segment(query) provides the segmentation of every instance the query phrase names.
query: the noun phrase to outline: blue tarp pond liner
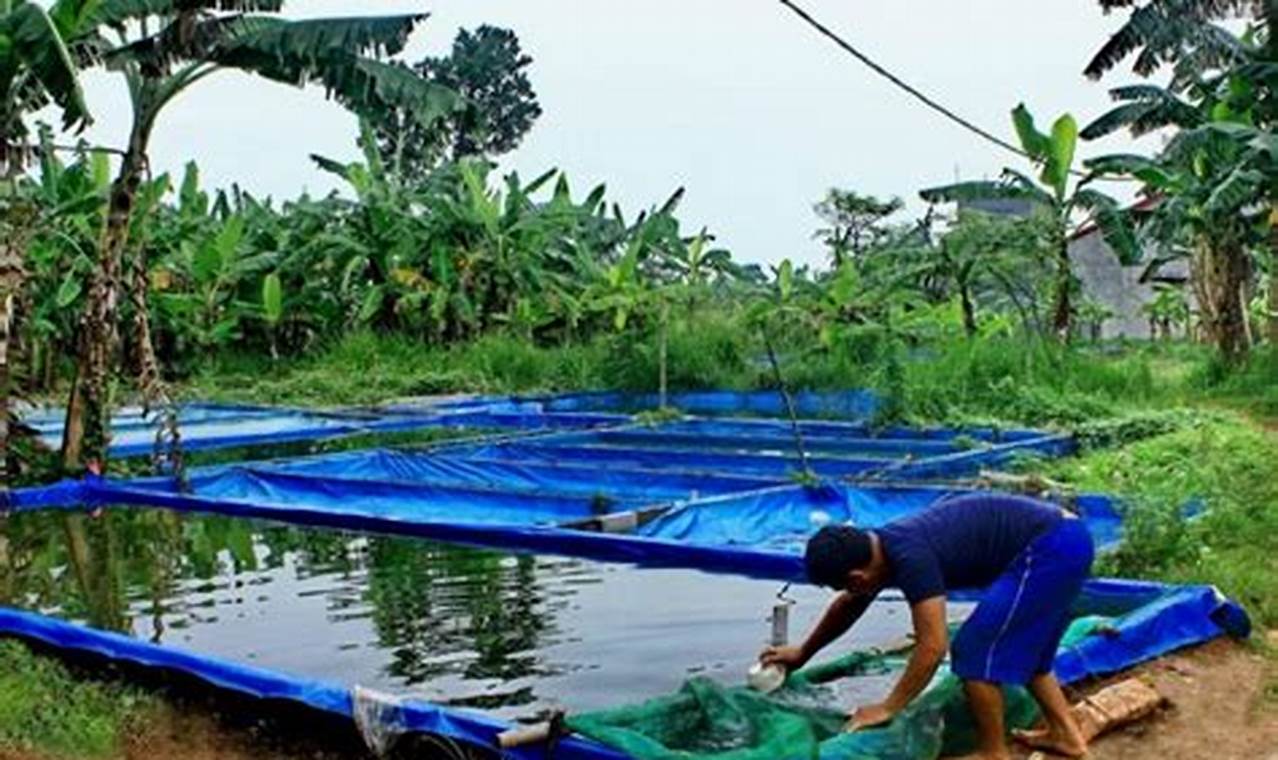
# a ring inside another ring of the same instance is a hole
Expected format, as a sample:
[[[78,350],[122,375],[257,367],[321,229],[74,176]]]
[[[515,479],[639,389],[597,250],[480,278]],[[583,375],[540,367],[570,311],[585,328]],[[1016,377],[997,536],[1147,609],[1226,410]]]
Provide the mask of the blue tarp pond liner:
[[[180,404],[178,415],[183,449],[196,451],[321,440],[376,433],[393,433],[439,428],[476,428],[525,430],[590,427],[628,423],[627,415],[596,413],[547,414],[534,404],[517,404],[501,399],[482,399],[466,403],[456,402],[428,407],[395,409],[311,410],[282,407],[204,403]],[[140,408],[132,407],[119,410],[112,416],[112,438],[109,451],[112,456],[125,458],[152,454],[161,419],[156,413],[144,414]],[[23,422],[34,428],[45,445],[55,449],[61,445],[65,411],[53,408],[42,408],[23,414]]]
[[[788,423],[753,419],[688,419],[652,426],[630,424],[593,410],[609,406],[593,396],[585,402],[551,401],[462,402],[438,419],[505,420],[507,424],[474,426],[512,429],[517,435],[417,449],[373,450],[192,469],[185,487],[170,478],[90,479],[8,494],[9,509],[92,508],[121,504],[243,517],[657,568],[686,568],[775,581],[803,581],[801,544],[824,523],[846,522],[873,527],[965,490],[961,485],[927,485],[912,481],[964,477],[1024,454],[1058,455],[1072,450],[1069,438],[1032,431],[875,429],[860,423],[804,421],[801,426],[822,484],[802,487],[789,481],[799,464],[788,445]],[[1210,589],[1095,580],[1088,585],[1082,612],[1117,616],[1114,635],[1095,637],[1060,655],[1059,670],[1069,680],[1118,670],[1167,651],[1245,628],[1245,615]],[[351,714],[347,686],[321,683],[147,644],[20,612],[0,614],[0,630],[160,667],[173,667],[243,693],[297,700],[328,712]],[[491,718],[420,704],[402,706],[404,726],[486,743],[504,724]],[[1121,512],[1111,499],[1091,494],[1077,499],[1078,510],[1100,545],[1113,545],[1121,533]],[[569,742],[556,757],[610,757],[609,751],[584,742]],[[628,532],[617,534],[576,529],[585,519],[618,518]],[[554,424],[519,424],[537,416],[582,415],[564,426],[596,429],[560,431]]]
[[[1113,616],[1102,632],[1058,652],[1057,670],[1062,680],[1070,684],[1089,676],[1115,672],[1170,651],[1238,631],[1229,626],[1236,621],[1236,610],[1211,589],[1109,581],[1090,582],[1076,611]],[[339,716],[354,716],[353,687],[340,682],[312,679],[203,654],[181,647],[159,645],[29,612],[0,607],[0,632],[33,640],[66,651],[92,654],[148,667],[174,670],[200,679],[216,687],[259,698],[288,700]],[[471,710],[449,708],[409,698],[391,698],[390,731],[423,731],[482,746],[492,746],[498,733],[511,724]],[[568,760],[619,757],[617,752],[591,742],[570,738],[559,745],[554,757]],[[543,758],[542,749],[531,747],[512,751],[507,757]],[[636,623],[642,622],[642,611],[634,611]]]
[[[783,418],[788,413],[781,394],[775,391],[696,391],[670,393],[666,405],[688,414],[715,416],[753,415]],[[879,400],[874,392],[863,390],[830,392],[801,391],[792,394],[796,416],[863,421],[872,417],[879,409]],[[638,394],[611,392],[594,392],[535,398],[543,402],[547,411],[561,412],[598,411],[627,411],[634,412],[659,408],[660,398],[657,394]]]
[[[628,425],[489,442],[444,444],[438,450],[466,458],[641,470],[739,474],[772,479],[789,479],[804,467],[789,423],[773,421],[695,419],[652,425]],[[828,478],[875,478],[911,480],[951,479],[977,475],[981,469],[997,466],[1020,456],[1059,456],[1073,452],[1075,445],[1070,436],[1031,431],[874,429],[858,424],[803,422],[802,429],[807,465],[818,476]]]
[[[652,399],[640,394],[597,393],[531,397],[501,396],[427,400],[420,403],[326,410],[234,404],[186,403],[178,408],[182,448],[195,451],[330,439],[363,434],[404,432],[436,428],[497,430],[512,432],[617,429],[601,437],[566,437],[557,444],[566,449],[576,443],[582,450],[560,453],[593,463],[602,455],[635,453],[626,460],[644,467],[680,467],[679,463],[646,455],[650,449],[670,453],[696,451],[702,458],[675,457],[687,463],[682,469],[726,470],[770,477],[783,476],[796,468],[792,431],[788,422],[774,419],[691,419],[652,427],[634,426],[628,411],[645,408]],[[863,390],[835,393],[801,393],[796,398],[801,413],[854,421],[806,420],[801,425],[817,473],[829,477],[847,477],[897,464],[907,477],[953,477],[1001,462],[1018,453],[1057,455],[1070,451],[1069,439],[1032,430],[917,430],[873,427],[864,422],[875,396]],[[674,395],[673,405],[692,414],[783,414],[779,393],[708,391]],[[135,407],[122,409],[113,415],[110,454],[119,457],[143,456],[154,452],[160,417]],[[64,411],[45,407],[24,413],[24,419],[52,449],[60,445]]]

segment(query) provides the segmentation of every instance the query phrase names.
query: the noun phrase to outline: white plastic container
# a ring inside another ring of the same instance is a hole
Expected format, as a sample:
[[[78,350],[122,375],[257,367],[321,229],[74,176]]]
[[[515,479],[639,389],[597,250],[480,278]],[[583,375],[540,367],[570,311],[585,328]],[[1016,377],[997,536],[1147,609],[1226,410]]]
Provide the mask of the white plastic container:
[[[786,674],[783,668],[776,665],[764,665],[756,662],[750,669],[747,676],[747,684],[751,689],[764,694],[768,694],[780,688],[786,680]]]

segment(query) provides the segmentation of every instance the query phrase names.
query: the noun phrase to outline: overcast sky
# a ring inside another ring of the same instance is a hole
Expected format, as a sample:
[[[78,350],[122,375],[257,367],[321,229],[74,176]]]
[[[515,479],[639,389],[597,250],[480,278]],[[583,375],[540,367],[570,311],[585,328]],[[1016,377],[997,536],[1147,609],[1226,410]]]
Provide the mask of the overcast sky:
[[[914,201],[918,188],[954,180],[993,177],[1012,157],[926,110],[810,30],[775,0],[434,0],[292,0],[287,9],[296,16],[427,11],[433,15],[414,36],[407,58],[445,50],[458,28],[490,23],[514,29],[535,61],[529,73],[546,113],[505,165],[529,177],[553,166],[564,169],[579,195],[601,181],[628,212],[659,203],[680,185],[688,190],[681,214],[690,232],[705,224],[744,262],[823,261],[822,251],[810,236],[818,223],[810,208],[830,185]],[[896,73],[974,121],[1011,138],[1009,110],[1023,99],[1043,123],[1068,110],[1085,123],[1107,107],[1106,86],[1129,79],[1124,72],[1099,85],[1080,74],[1088,58],[1122,19],[1102,14],[1096,1],[1076,0],[803,0],[808,9]],[[227,71],[198,84],[166,109],[152,141],[152,160],[158,170],[176,170],[196,158],[208,186],[240,185],[256,193],[289,199],[304,190],[322,194],[334,186],[307,158],[312,151],[348,161],[355,157],[355,119],[316,90],[301,91]],[[122,79],[95,72],[88,77],[88,94],[97,122],[88,135],[95,142],[119,146],[126,138],[128,107]],[[1120,139],[1083,148],[1085,155],[1125,147]]]

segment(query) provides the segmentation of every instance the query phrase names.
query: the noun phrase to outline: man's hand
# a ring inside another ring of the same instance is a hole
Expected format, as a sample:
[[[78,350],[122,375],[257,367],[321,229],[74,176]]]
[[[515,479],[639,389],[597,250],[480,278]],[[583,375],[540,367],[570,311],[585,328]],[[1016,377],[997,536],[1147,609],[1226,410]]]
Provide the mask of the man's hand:
[[[760,662],[764,665],[775,665],[779,666],[789,673],[800,668],[806,663],[807,659],[804,655],[800,646],[773,646],[765,649],[760,656]]]
[[[844,730],[850,732],[883,725],[888,723],[894,718],[896,713],[883,703],[863,706],[857,709],[845,725]]]

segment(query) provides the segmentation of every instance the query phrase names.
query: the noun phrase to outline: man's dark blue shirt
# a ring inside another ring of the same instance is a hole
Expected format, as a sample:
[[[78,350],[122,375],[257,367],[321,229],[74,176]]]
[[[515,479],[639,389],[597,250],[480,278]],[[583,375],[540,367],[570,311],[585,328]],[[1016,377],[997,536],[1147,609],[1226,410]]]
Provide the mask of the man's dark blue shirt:
[[[1055,528],[1065,516],[1062,510],[1054,505],[1026,497],[986,494],[974,494],[951,498],[921,512],[896,521],[876,530],[891,571],[891,585],[900,589],[911,604],[943,594],[949,590],[982,588],[992,583],[1031,542]]]

